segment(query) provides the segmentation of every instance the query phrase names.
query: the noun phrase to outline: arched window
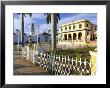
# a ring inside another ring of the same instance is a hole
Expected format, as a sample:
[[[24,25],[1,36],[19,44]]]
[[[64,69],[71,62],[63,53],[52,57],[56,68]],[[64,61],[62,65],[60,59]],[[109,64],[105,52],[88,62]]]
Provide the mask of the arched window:
[[[73,33],[73,40],[76,40],[77,35],[75,34],[77,33]]]
[[[75,25],[73,25],[73,29],[75,29]]]
[[[67,34],[64,35],[64,40],[67,40]]]
[[[80,41],[82,37],[82,33],[80,31],[78,34],[78,38]]]
[[[62,32],[62,27],[61,30]]]
[[[68,37],[69,40],[71,40],[71,34],[69,34]]]
[[[69,26],[69,29],[71,29],[71,26]]]
[[[79,28],[82,28],[82,24],[79,24]]]
[[[88,27],[88,24],[86,24],[86,27]]]
[[[65,27],[65,30],[67,30],[67,27]]]

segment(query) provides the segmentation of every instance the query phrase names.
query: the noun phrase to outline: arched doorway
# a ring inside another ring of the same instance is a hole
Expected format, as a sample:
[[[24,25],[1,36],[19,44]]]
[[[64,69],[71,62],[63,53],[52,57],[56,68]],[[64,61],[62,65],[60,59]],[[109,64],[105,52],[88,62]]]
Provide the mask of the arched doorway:
[[[76,33],[73,33],[73,40],[76,40],[77,36]]]
[[[69,34],[68,37],[69,40],[73,39],[71,38],[71,34]]]
[[[80,31],[78,34],[78,38],[80,41],[82,37],[82,33]]]
[[[64,35],[64,40],[67,40],[67,34]]]
[[[87,33],[87,37],[86,35],[87,39],[86,41],[88,42],[90,39],[90,35],[88,30]]]

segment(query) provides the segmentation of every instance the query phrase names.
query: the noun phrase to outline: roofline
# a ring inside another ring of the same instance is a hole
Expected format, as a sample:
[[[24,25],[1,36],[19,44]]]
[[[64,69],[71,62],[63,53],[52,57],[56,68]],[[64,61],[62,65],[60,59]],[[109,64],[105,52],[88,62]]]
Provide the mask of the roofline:
[[[68,26],[72,24],[76,24],[82,22],[88,22],[92,24],[97,27],[97,25],[93,23],[89,20],[85,19],[83,19],[80,21],[81,20],[69,22],[64,24],[62,24],[57,28],[65,27],[63,26]]]

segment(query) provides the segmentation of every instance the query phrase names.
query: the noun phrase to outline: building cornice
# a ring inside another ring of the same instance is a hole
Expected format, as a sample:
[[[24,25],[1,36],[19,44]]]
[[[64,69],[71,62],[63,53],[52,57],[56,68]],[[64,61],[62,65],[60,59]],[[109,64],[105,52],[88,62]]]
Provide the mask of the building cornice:
[[[93,31],[89,29],[83,29],[81,30],[77,30],[64,32],[59,33],[57,34],[66,33],[73,32],[86,30],[89,31]]]
[[[82,22],[88,22],[95,26],[97,25],[95,24],[94,24],[88,20],[84,19],[83,20],[79,20],[70,22],[68,23],[62,24],[57,28],[59,28],[71,25],[74,24],[72,25],[77,24],[78,24]]]

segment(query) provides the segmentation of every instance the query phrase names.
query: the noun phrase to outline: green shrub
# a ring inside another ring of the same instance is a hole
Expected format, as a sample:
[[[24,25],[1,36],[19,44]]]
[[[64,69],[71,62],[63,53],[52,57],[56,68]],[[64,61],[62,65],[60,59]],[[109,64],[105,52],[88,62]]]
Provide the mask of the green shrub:
[[[84,48],[68,49],[69,50],[56,49],[52,51],[47,52],[50,53],[52,53],[52,55],[55,54],[58,56],[60,55],[63,56],[61,55],[66,56],[70,56],[74,58],[78,57],[77,58],[79,61],[81,57],[81,60],[84,61],[85,59],[90,60],[90,56],[89,51],[94,51],[96,47],[85,46]]]

